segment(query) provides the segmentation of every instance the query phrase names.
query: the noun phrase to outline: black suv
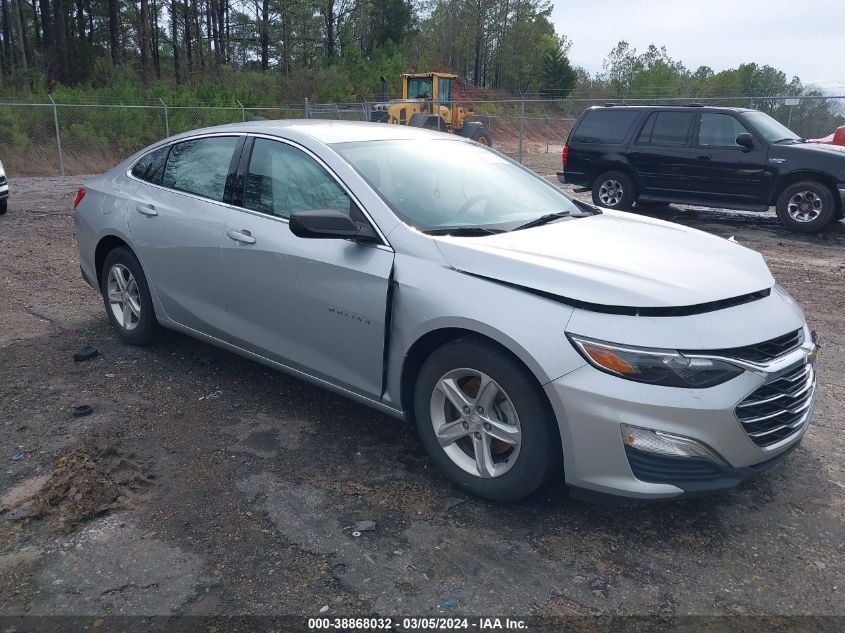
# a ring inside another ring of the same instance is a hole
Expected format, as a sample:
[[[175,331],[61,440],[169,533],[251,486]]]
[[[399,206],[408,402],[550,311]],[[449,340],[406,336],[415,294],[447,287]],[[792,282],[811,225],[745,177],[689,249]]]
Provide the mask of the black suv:
[[[713,207],[763,211],[774,204],[779,220],[790,229],[806,232],[818,231],[832,221],[842,218],[845,207],[845,147],[809,143],[766,114],[753,109],[697,106],[608,106],[587,109],[573,127],[563,151],[563,171],[558,173],[559,181],[592,190],[594,204],[611,209],[629,209],[637,201],[656,203],[681,203]]]

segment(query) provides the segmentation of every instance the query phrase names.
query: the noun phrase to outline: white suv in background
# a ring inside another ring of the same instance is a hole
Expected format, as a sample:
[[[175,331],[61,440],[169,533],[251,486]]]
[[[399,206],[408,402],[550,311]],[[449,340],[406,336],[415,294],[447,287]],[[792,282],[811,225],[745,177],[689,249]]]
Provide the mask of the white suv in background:
[[[1,160],[0,162],[0,215],[3,215],[7,210],[9,191],[9,189],[5,171]]]

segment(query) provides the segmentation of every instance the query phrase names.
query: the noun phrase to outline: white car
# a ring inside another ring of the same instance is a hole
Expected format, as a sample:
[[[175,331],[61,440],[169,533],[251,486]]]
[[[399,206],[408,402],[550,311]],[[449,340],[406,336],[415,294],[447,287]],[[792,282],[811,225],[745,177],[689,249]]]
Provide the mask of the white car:
[[[9,188],[5,171],[2,161],[0,161],[0,216],[6,213],[8,206]]]

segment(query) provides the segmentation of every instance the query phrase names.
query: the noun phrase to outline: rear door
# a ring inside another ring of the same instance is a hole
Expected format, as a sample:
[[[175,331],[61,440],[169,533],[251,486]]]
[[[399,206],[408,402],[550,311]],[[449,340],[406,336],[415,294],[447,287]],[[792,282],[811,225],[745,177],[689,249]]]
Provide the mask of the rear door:
[[[674,109],[650,112],[628,149],[628,159],[636,173],[641,195],[653,195],[672,198],[684,198],[688,196],[688,187],[692,166],[689,143],[695,117],[694,112]]]
[[[758,203],[765,198],[763,194],[766,160],[766,145],[758,140],[752,150],[736,145],[735,138],[741,133],[752,133],[732,113],[720,112],[701,112],[696,126],[692,154],[695,166],[690,179],[690,191],[693,196],[712,203],[728,206],[732,204],[746,205]]]
[[[247,143],[237,181],[245,183],[228,218],[223,248],[224,284],[229,301],[231,340],[240,347],[373,399],[379,399],[381,390],[388,285],[393,263],[393,251],[386,245],[363,244],[341,239],[301,239],[289,231],[288,218],[296,212],[329,208],[351,214],[356,220],[367,221],[347,189],[313,154],[293,144],[258,136]]]
[[[165,147],[166,159],[160,172],[132,174],[140,180],[129,210],[129,230],[150,281],[151,290],[156,294],[167,316],[177,323],[219,338],[224,338],[228,325],[225,286],[219,282],[223,276],[221,250],[229,208],[226,202],[228,177],[233,165],[233,158],[239,153],[243,137],[236,135],[212,135],[187,140]]]

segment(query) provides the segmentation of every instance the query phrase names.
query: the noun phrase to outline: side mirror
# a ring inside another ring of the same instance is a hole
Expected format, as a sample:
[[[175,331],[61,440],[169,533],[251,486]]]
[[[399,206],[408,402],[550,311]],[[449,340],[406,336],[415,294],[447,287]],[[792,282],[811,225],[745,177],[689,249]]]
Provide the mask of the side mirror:
[[[748,151],[754,148],[754,139],[752,135],[746,131],[742,133],[738,134],[735,140],[736,144],[744,148]]]
[[[378,241],[378,236],[369,224],[355,222],[347,213],[331,209],[319,209],[321,210],[305,211],[291,215],[289,219],[289,226],[292,233],[298,237],[317,239],[350,239],[355,241],[371,243]]]

